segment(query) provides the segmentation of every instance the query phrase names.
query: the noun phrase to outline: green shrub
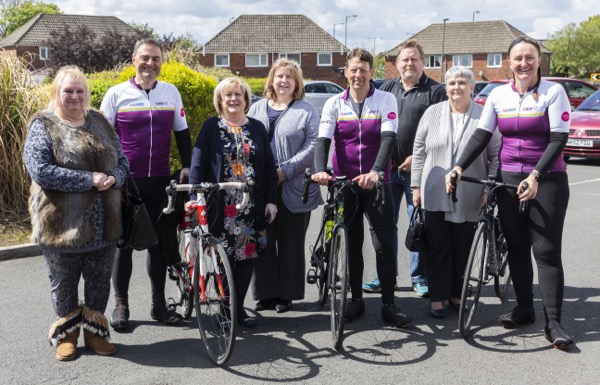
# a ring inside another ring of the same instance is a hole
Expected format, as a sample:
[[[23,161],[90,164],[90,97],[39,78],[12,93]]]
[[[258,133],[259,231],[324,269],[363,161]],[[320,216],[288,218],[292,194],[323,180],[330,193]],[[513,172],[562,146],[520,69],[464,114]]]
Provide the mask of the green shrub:
[[[47,96],[42,88],[34,82],[25,62],[0,49],[0,182],[0,218],[2,223],[21,222],[27,222],[27,202],[30,179],[22,160],[24,145],[28,129],[28,121],[34,113],[44,108],[47,103]]]
[[[264,89],[266,81],[266,78],[243,78],[244,81],[249,85],[251,90],[253,94],[259,96],[263,96]]]

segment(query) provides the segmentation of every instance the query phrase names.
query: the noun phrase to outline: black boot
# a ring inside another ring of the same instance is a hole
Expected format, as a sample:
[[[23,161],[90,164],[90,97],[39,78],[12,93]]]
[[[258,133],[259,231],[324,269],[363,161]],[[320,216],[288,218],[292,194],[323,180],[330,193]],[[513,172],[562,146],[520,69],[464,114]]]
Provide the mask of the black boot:
[[[566,332],[562,327],[560,323],[555,321],[550,321],[545,325],[544,332],[544,336],[549,342],[553,344],[554,348],[564,350],[569,349],[574,343],[572,339]]]

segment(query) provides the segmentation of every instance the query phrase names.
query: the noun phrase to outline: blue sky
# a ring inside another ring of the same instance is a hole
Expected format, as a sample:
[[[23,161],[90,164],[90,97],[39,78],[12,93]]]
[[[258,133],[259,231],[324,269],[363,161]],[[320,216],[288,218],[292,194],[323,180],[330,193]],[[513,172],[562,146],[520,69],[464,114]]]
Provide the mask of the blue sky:
[[[103,15],[116,16],[126,22],[147,23],[162,35],[173,32],[176,36],[189,31],[200,43],[208,41],[228,25],[231,20],[243,14],[304,14],[332,35],[335,23],[345,23],[346,16],[359,15],[348,19],[347,32],[347,46],[352,47],[364,47],[379,52],[389,49],[433,23],[441,23],[444,18],[449,18],[448,23],[476,21],[493,20],[504,20],[531,37],[542,39],[570,23],[579,23],[600,12],[599,0],[531,0],[527,1],[471,0],[452,1],[440,0],[266,0],[172,0],[160,2],[133,0],[45,0],[59,6],[63,12],[70,14]],[[345,26],[340,24],[335,27],[335,36],[343,43]]]

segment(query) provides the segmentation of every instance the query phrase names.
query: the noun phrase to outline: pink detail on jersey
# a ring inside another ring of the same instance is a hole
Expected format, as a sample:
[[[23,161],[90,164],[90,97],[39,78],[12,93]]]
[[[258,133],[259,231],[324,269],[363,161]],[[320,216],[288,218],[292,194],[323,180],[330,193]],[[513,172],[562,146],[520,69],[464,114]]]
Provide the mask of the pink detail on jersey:
[[[184,108],[181,108],[180,113],[181,117],[184,117],[185,115]]]
[[[561,115],[562,120],[566,122],[568,121],[570,117],[570,113],[566,111],[564,113],[563,111],[562,117]]]
[[[395,112],[390,112],[388,115],[388,119],[396,119],[396,117],[397,117]]]

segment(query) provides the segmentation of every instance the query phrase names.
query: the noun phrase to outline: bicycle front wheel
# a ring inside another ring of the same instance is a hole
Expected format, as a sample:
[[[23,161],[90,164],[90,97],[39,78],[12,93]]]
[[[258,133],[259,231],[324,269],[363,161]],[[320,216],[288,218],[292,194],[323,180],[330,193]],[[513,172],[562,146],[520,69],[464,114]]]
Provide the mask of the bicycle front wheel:
[[[208,355],[218,365],[222,365],[230,358],[234,345],[236,333],[237,317],[235,287],[232,269],[227,256],[221,244],[217,239],[211,237],[206,239],[196,257],[197,261],[194,265],[193,285],[194,289],[194,301],[200,334]]]
[[[506,291],[511,281],[511,276],[508,264],[508,248],[505,237],[501,231],[497,236],[496,249],[497,258],[498,266],[497,276],[495,276],[494,284],[495,292],[498,298],[502,299],[506,296]]]
[[[347,289],[348,269],[347,265],[348,261],[348,257],[347,228],[343,225],[338,225],[334,227],[332,239],[331,238],[332,246],[331,253],[328,266],[329,272],[328,284],[330,292],[331,316],[331,328],[333,345],[337,351],[342,346],[344,326]]]
[[[463,284],[459,314],[459,331],[461,336],[465,337],[469,334],[474,316],[478,306],[481,289],[484,280],[488,242],[488,234],[485,222],[480,222],[478,226],[474,237],[463,279]]]

